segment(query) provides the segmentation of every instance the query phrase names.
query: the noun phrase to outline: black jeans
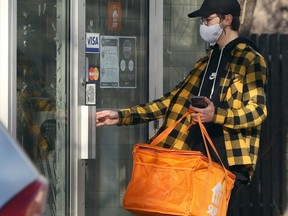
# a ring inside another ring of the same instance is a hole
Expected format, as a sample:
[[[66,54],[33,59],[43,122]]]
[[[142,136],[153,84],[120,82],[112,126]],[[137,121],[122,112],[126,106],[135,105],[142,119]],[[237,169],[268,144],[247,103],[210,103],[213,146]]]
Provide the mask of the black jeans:
[[[234,188],[232,190],[230,199],[228,207],[227,216],[231,216],[235,215],[232,213],[238,209],[235,209],[236,204],[239,204],[241,191],[244,188],[248,186],[246,184],[242,184],[239,180],[236,180],[234,186]],[[239,215],[238,213],[237,215]]]

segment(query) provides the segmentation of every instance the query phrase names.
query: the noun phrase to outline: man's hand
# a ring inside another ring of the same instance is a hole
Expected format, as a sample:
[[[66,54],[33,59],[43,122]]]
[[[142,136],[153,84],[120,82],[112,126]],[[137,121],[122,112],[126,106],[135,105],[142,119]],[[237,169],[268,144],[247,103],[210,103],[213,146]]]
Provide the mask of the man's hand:
[[[206,97],[205,98],[206,103],[207,101],[208,106],[205,108],[200,108],[194,107],[191,105],[188,107],[195,112],[191,114],[193,121],[198,122],[197,115],[197,113],[200,113],[200,117],[203,124],[204,123],[212,122],[214,115],[215,108],[213,102],[211,101]]]
[[[118,112],[109,110],[106,110],[102,111],[96,112],[96,125],[97,127],[107,125],[115,125],[119,123],[119,117]]]

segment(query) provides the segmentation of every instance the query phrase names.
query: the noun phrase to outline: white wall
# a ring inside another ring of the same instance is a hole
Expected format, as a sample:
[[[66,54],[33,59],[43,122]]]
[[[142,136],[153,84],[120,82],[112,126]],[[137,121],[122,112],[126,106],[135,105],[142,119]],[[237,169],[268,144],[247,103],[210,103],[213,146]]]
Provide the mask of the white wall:
[[[1,46],[0,55],[0,63],[1,67],[0,78],[0,84],[1,88],[0,95],[0,103],[1,101],[0,110],[0,120],[16,138],[16,87],[15,89],[16,83],[16,52],[17,54],[16,41],[17,34],[16,27],[16,18],[17,20],[16,6],[17,0],[0,0],[0,27],[1,31],[0,38],[0,48]]]
[[[4,102],[1,104],[0,109],[0,119],[7,128],[8,125],[8,117],[7,115],[8,111],[8,107],[4,105],[8,102],[8,75],[7,71],[9,70],[8,62],[9,63],[8,59],[9,59],[7,54],[8,50],[8,42],[7,44],[9,31],[8,30],[8,4],[9,6],[8,1],[1,0],[0,5],[0,27],[1,31],[0,38],[0,45],[1,49],[0,56],[0,63],[2,70],[0,74],[0,84],[4,91],[0,91],[0,101]]]

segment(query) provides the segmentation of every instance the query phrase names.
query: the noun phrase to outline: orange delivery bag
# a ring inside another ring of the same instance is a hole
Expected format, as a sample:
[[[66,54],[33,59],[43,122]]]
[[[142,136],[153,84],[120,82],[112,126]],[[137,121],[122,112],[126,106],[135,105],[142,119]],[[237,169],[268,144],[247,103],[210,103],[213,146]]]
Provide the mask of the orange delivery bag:
[[[214,145],[198,115],[199,124],[207,153],[207,157],[198,151],[169,149],[155,146],[162,140],[172,131],[179,122],[191,112],[187,111],[180,119],[161,133],[149,144],[135,144],[133,151],[133,165],[132,176],[124,196],[123,207],[127,210],[138,216],[226,216],[229,201],[235,180],[235,175],[225,168]],[[221,164],[212,161],[207,142],[208,142],[220,160]]]

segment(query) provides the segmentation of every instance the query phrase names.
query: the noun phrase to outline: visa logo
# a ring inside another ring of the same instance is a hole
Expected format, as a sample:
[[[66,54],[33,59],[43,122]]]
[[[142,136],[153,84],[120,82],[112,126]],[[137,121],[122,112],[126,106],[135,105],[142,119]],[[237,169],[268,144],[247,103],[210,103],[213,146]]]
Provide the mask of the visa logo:
[[[87,39],[88,45],[99,45],[99,37],[90,37]]]
[[[100,43],[100,34],[98,33],[86,33],[86,53],[99,53]]]

